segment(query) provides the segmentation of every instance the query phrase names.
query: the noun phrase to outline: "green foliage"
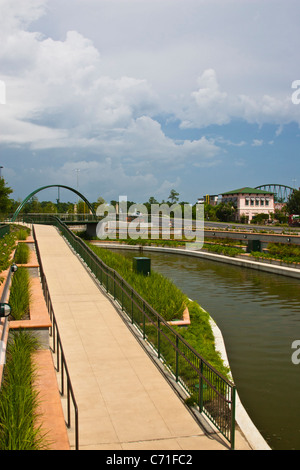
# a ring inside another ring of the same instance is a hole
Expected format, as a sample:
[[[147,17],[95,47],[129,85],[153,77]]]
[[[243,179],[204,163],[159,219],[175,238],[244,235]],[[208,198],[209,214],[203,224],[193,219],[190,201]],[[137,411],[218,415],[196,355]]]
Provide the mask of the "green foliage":
[[[221,203],[216,206],[216,210],[215,213],[217,218],[221,221],[226,222],[233,221],[235,218],[236,211],[236,207],[231,203],[227,202],[225,203]]]
[[[10,210],[12,205],[12,201],[10,200],[9,196],[13,191],[10,187],[6,186],[6,181],[2,178],[0,178],[0,214],[7,214]]]
[[[199,354],[215,368],[227,378],[230,371],[228,367],[225,366],[219,352],[216,351],[215,346],[215,340],[210,323],[210,317],[208,313],[200,307],[198,303],[190,301],[188,305],[189,312],[191,321],[191,325],[187,328],[181,329],[180,334]]]
[[[9,302],[11,306],[12,310],[12,315],[15,320],[19,320],[29,313],[30,299],[30,281],[29,274],[27,268],[23,267],[19,267],[17,271],[14,273],[11,286]]]
[[[36,373],[32,360],[32,353],[37,349],[38,345],[37,340],[27,332],[21,331],[12,334],[9,339],[7,351],[7,358],[2,386],[0,392],[0,450],[39,450],[46,447],[46,439],[40,427],[36,425],[37,413],[37,409],[39,401],[38,393],[33,389],[32,384]]]
[[[145,276],[141,274],[136,274],[132,269],[132,261],[122,255],[115,253],[103,248],[88,244],[102,261],[120,274],[141,296],[145,300],[167,321],[182,318],[183,309],[188,305],[191,320],[191,324],[187,327],[182,328],[174,326],[173,327],[203,358],[216,368],[219,372],[228,377],[229,369],[225,367],[219,353],[215,349],[215,345],[214,338],[210,323],[210,315],[205,311],[195,302],[190,301],[184,293],[168,279],[153,270],[150,276]],[[163,334],[161,337],[161,353],[170,367],[174,370],[174,350],[170,343],[164,339]],[[187,383],[191,382],[195,379],[193,370],[189,366],[186,361],[181,360],[180,369],[180,375]],[[146,334],[148,339],[157,348],[157,332],[150,322],[146,326]],[[170,330],[163,327],[164,335],[170,336],[170,340],[174,345],[175,340]],[[136,323],[142,323],[142,318],[136,308],[134,312]],[[147,313],[151,318],[151,312]],[[126,298],[123,303],[126,304]]]
[[[204,242],[203,249],[204,249],[210,252],[214,252],[215,253],[233,257],[239,254],[244,253],[244,251],[242,248],[238,248],[229,246],[220,245],[216,244],[217,245],[211,244],[205,244]]]
[[[300,190],[293,190],[293,191],[290,195],[287,202],[286,207],[288,214],[300,214]]]
[[[251,222],[251,224],[261,224],[265,222],[265,221],[269,219],[269,214],[265,213],[261,213],[252,217]]]
[[[19,243],[15,253],[14,262],[17,264],[27,264],[29,260],[30,252],[30,250],[27,244],[25,243]]]
[[[24,227],[20,228],[20,226],[16,225],[10,225],[10,233],[6,234],[3,238],[0,239],[0,273],[8,269],[11,263],[11,254],[16,247],[16,241],[22,239],[26,239],[30,231],[28,228]],[[3,277],[0,281],[3,282]]]
[[[153,270],[150,276],[144,276],[133,271],[132,264],[130,260],[123,256],[100,247],[88,244],[90,247],[104,263],[119,273],[122,278],[127,282],[138,292],[140,296],[168,321],[178,317],[181,318],[187,301],[187,297],[168,279]]]
[[[281,260],[287,263],[300,263],[300,246],[296,245],[292,245],[277,243],[269,243],[268,246],[268,253],[255,252],[251,252],[251,255],[257,258],[276,259]]]

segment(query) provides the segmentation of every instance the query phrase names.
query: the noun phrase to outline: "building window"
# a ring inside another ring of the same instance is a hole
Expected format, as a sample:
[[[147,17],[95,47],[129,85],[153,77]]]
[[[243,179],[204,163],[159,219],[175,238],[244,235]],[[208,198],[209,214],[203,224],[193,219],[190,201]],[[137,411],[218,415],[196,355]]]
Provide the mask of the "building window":
[[[260,199],[256,198],[255,205],[258,206],[259,206],[259,200]]]
[[[260,203],[262,207],[263,205],[264,207],[264,201],[265,203],[264,199],[261,199]]]
[[[251,204],[250,202],[251,206],[254,206],[254,200],[255,199],[251,198]]]
[[[265,205],[268,206],[269,206],[269,201],[267,198],[265,201]]]
[[[249,198],[246,198],[245,201],[245,205],[248,206],[249,206]]]

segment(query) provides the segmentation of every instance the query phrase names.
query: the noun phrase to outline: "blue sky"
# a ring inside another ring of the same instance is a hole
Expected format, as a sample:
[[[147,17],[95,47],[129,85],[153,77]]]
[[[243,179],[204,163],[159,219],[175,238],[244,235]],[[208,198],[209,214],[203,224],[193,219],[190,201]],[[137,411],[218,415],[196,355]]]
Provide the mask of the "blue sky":
[[[168,198],[171,189],[177,190],[182,201],[195,202],[206,193],[216,194],[241,187],[275,183],[300,187],[299,161],[300,105],[292,103],[292,83],[300,78],[298,45],[299,41],[300,3],[293,0],[113,0],[0,0],[0,84],[5,85],[5,104],[0,87],[0,163],[5,180],[14,190],[13,197],[22,199],[35,189],[48,184],[62,184],[76,188],[78,175],[79,190],[92,202],[102,195],[108,202],[125,194],[130,201],[144,202],[153,196],[160,201]],[[50,190],[39,194],[40,199],[56,199],[58,191]],[[72,193],[61,192],[62,200],[77,199]]]

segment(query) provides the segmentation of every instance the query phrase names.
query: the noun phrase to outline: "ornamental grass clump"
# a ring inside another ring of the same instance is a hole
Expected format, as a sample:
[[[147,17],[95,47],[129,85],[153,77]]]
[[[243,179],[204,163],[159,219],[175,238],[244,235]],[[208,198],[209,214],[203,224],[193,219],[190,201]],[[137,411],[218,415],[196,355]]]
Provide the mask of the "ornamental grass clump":
[[[108,266],[119,273],[122,278],[155,310],[167,321],[170,321],[177,318],[181,318],[188,300],[186,296],[177,288],[173,282],[157,272],[152,271],[150,276],[146,276],[136,273],[132,268],[132,261],[121,255],[102,248],[89,244],[88,245],[103,262]]]
[[[19,243],[15,253],[14,262],[17,264],[27,264],[29,260],[30,252],[30,250],[27,244],[25,243]]]
[[[11,286],[10,293],[9,303],[11,307],[12,311],[12,315],[15,320],[20,320],[29,315],[30,299],[30,279],[29,274],[27,268],[23,267],[19,267],[17,271],[14,273]]]
[[[38,347],[37,339],[27,332],[22,330],[12,334],[9,339],[7,350],[7,356],[2,385],[0,392],[0,450],[40,450],[46,447],[46,437],[43,433],[40,425],[37,424],[39,399],[38,393],[32,386],[36,373],[32,359],[32,354]]]

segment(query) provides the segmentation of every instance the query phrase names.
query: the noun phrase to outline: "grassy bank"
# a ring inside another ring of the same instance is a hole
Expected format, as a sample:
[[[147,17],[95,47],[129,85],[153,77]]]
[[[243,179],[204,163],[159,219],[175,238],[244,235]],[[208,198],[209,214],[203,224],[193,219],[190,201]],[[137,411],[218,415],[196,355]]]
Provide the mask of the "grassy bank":
[[[189,310],[191,320],[191,324],[187,327],[173,327],[199,354],[221,373],[225,376],[229,378],[229,369],[225,366],[219,353],[215,348],[215,342],[213,333],[210,324],[210,315],[200,307],[198,303],[190,301],[186,295],[171,281],[160,274],[152,270],[150,277],[133,272],[132,261],[122,255],[112,252],[109,250],[87,243],[88,245],[104,263],[116,271],[167,321],[182,318],[183,309],[187,306]],[[164,356],[171,364],[174,360],[174,354],[171,349],[164,351]],[[155,330],[151,331],[151,327],[148,327],[147,332],[150,338],[152,333],[155,343]]]
[[[178,318],[182,318],[183,311],[188,300],[186,296],[169,280],[160,274],[152,271],[151,276],[142,276],[133,271],[132,266],[132,262],[124,256],[115,253],[103,248],[88,244],[89,246],[104,263],[119,273],[140,295],[146,301],[159,313],[168,321]]]

